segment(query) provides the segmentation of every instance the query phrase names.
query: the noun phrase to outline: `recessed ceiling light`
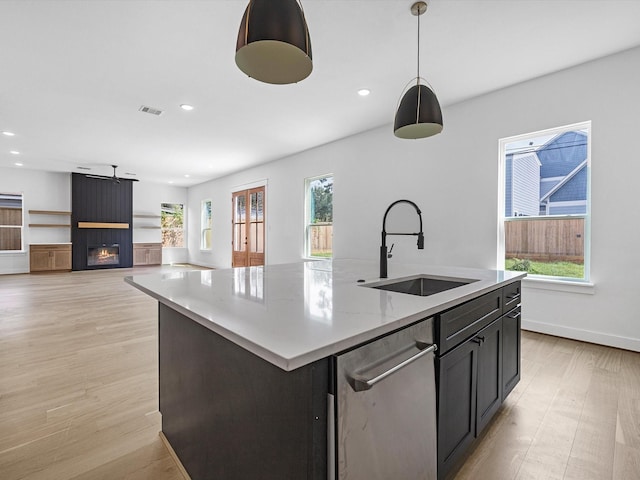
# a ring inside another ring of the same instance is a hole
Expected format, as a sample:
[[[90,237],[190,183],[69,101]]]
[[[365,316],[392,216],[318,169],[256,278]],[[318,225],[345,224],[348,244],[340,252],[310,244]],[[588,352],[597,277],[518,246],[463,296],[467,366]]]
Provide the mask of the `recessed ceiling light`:
[[[19,155],[20,153],[20,152],[13,150],[9,152],[14,155]]]
[[[371,93],[369,89],[361,89],[356,93],[361,96],[367,96]]]
[[[187,104],[181,104],[180,106],[183,110],[188,111],[190,111],[194,109],[195,108],[191,105]]]
[[[184,176],[185,178],[189,178],[191,176],[189,174],[185,174]]]
[[[2,134],[6,136],[14,136],[15,134],[11,132],[5,131],[3,131]]]
[[[175,182],[171,180],[172,181],[168,181],[169,184],[173,184]]]
[[[15,166],[19,166],[19,167],[23,166],[23,163],[17,162],[14,163]]]

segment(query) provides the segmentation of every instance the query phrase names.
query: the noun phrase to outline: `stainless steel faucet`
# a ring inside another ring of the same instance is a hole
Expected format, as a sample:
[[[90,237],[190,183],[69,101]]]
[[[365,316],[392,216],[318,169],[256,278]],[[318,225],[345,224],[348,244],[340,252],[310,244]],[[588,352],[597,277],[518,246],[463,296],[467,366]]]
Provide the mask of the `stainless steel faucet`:
[[[386,240],[387,235],[409,235],[418,237],[417,244],[417,249],[424,249],[424,238],[421,211],[415,203],[409,200],[402,199],[394,202],[386,209],[383,219],[382,230],[381,234],[382,238],[382,243],[380,249],[380,278],[387,278],[387,259],[391,257],[391,250],[387,251]],[[420,223],[420,229],[418,233],[404,233],[400,232],[386,233],[386,219],[389,212],[393,207],[400,203],[408,203],[414,207],[419,217]],[[391,248],[393,250],[393,244]]]

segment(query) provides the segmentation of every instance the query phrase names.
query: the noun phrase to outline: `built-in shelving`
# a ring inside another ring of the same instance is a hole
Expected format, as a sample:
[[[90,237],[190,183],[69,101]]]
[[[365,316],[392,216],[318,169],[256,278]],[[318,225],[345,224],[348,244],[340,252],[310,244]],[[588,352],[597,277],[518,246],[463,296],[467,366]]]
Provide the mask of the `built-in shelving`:
[[[46,215],[53,215],[70,216],[72,212],[66,211],[62,211],[42,210],[29,210],[30,215],[31,214]]]
[[[160,220],[162,215],[155,214],[139,213],[135,214],[134,212],[133,217],[135,219],[151,219]],[[134,221],[134,228],[139,229],[161,229],[161,226],[157,224],[150,224],[147,222],[140,224]]]
[[[32,223],[34,224],[29,224],[29,227],[48,228],[69,228],[72,226],[69,224],[48,224]]]
[[[51,216],[49,215],[58,216],[70,216],[71,212],[66,211],[44,210],[29,210],[29,215],[44,215]],[[67,223],[63,224],[53,223],[30,223],[28,227],[45,228],[69,228],[72,226]]]

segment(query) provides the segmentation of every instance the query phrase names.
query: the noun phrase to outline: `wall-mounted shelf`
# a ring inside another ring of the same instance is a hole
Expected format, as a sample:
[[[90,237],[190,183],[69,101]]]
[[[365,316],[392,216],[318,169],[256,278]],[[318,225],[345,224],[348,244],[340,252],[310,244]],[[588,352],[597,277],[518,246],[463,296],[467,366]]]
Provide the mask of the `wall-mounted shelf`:
[[[141,225],[134,221],[134,228],[139,229],[161,229],[161,225],[152,225],[156,222],[143,221]],[[159,220],[161,219],[161,215],[156,214],[140,213],[134,213],[133,216],[134,219],[152,219]]]
[[[70,216],[72,212],[66,211],[60,211],[40,210],[28,210],[29,214],[48,215],[53,215]]]
[[[71,212],[66,211],[44,210],[28,210],[29,214],[34,215],[45,215],[49,216],[51,215],[58,216],[70,216]],[[47,228],[70,228],[71,226],[70,224],[66,224],[38,223],[30,223],[28,227]]]
[[[29,227],[48,228],[69,228],[72,226],[69,224],[40,224],[37,223],[33,224],[29,224]]]

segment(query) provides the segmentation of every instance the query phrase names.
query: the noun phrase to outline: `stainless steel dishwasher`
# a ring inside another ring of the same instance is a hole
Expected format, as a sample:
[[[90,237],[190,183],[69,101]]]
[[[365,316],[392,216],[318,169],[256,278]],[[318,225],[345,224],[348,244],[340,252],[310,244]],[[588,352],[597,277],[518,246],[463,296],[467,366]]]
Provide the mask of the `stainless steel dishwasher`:
[[[336,417],[335,447],[338,479],[343,480],[435,480],[437,476],[437,459],[436,406],[434,364],[433,319],[430,318],[341,355],[336,356]]]

